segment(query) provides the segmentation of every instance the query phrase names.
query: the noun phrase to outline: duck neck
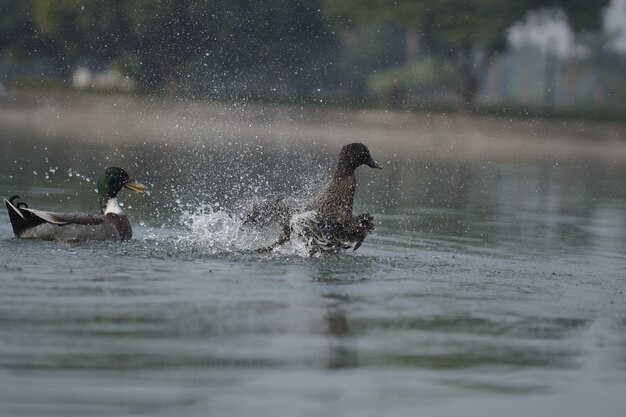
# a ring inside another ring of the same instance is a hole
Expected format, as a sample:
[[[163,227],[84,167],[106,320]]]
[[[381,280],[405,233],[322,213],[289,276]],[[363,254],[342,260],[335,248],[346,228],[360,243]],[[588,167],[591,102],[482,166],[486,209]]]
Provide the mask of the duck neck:
[[[113,214],[122,215],[124,214],[122,209],[118,202],[117,198],[109,198],[106,203],[106,206],[101,207],[102,213],[104,215],[112,213]]]
[[[352,162],[348,158],[348,160],[342,158],[338,161],[334,175],[334,178],[344,178],[350,176],[354,176],[354,172],[356,168]]]

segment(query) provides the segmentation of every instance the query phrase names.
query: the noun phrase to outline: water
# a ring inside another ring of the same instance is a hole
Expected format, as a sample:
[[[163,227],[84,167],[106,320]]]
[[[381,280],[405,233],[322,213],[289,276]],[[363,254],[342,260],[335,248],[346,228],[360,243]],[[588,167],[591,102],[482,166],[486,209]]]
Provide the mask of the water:
[[[373,212],[377,228],[357,252],[309,259],[287,249],[276,255],[257,255],[253,250],[277,237],[277,230],[251,231],[241,227],[241,216],[252,201],[269,193],[284,193],[294,202],[306,201],[330,174],[338,146],[310,142],[279,144],[252,138],[221,137],[219,133],[176,145],[159,140],[109,143],[4,130],[0,144],[0,195],[20,194],[33,208],[96,212],[95,179],[106,165],[121,165],[153,191],[147,197],[125,192],[120,196],[134,225],[135,239],[129,242],[73,244],[14,240],[6,215],[0,225],[0,416],[155,415],[198,416],[415,415],[416,410],[432,415],[543,415],[623,415],[626,380],[626,197],[624,164],[595,159],[445,160],[371,143],[372,154],[384,164],[384,171],[359,168],[355,212]]]

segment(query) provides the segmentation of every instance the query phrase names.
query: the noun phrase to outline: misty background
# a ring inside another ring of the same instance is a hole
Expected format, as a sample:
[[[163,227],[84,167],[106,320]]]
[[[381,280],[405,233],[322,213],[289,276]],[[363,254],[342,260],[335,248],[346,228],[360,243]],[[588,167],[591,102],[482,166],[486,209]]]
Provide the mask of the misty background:
[[[575,1],[425,0],[420,1],[348,0],[292,0],[182,1],[128,0],[100,1],[78,0],[0,0],[0,90],[71,90],[163,95],[178,98],[224,100],[256,100],[449,111],[510,113],[522,115],[623,119],[626,112],[626,0]]]

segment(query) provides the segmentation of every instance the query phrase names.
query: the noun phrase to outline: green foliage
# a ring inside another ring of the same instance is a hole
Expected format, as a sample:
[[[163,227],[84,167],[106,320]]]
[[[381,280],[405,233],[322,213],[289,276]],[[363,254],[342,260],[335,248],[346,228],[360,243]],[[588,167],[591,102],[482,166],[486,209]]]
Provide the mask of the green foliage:
[[[249,71],[261,75],[276,77],[279,71],[313,75],[317,50],[332,46],[333,39],[319,10],[318,0],[309,1],[289,0],[175,0],[26,0],[22,1],[0,0],[0,49],[6,49],[9,43],[24,52],[24,56],[47,56],[69,73],[81,62],[96,63],[101,70],[112,65],[138,78],[139,82],[154,89],[175,87],[190,76],[185,72],[192,62],[216,75]],[[20,25],[24,27],[23,34],[14,30]],[[29,40],[19,42],[20,38]]]
[[[325,0],[323,10],[338,30],[343,30],[356,26],[366,25],[375,22],[394,22],[407,27],[417,27],[423,30],[434,30],[451,43],[463,42],[486,45],[501,44],[505,29],[525,15],[530,10],[545,7],[561,7],[569,16],[574,28],[578,30],[585,28],[593,29],[598,28],[601,22],[600,10],[607,6],[609,0],[588,1],[584,0],[418,0]]]
[[[451,42],[465,41],[472,42],[490,42],[499,37],[504,36],[502,32],[511,21],[509,14],[512,8],[510,2],[495,0],[423,0],[419,1],[407,0],[399,0],[395,1],[387,0],[327,0],[324,4],[324,10],[328,17],[333,20],[338,30],[352,26],[366,25],[375,22],[394,22],[407,27],[417,27],[423,30],[427,27],[443,35]]]
[[[27,43],[25,40],[32,36],[33,31],[30,14],[30,2],[26,0],[22,1],[8,0],[0,0],[0,56],[4,51],[14,56],[21,56],[27,48]]]
[[[580,37],[580,43],[585,46],[587,53],[585,57],[580,61],[581,70],[581,74],[586,74],[590,79],[588,84],[588,91],[585,98],[591,98],[596,105],[602,105],[617,111],[626,112],[626,84],[623,80],[626,73],[626,56],[613,52],[608,46],[613,36],[605,34],[595,34],[587,33]]]
[[[11,83],[12,87],[24,90],[47,91],[52,90],[56,91],[61,90],[70,90],[71,88],[67,82],[58,80],[58,79],[46,77],[30,77],[20,76],[13,79]]]
[[[325,83],[332,84],[348,94],[362,95],[366,87],[378,92],[391,88],[392,79],[408,88],[426,89],[439,83],[448,86],[453,73],[463,82],[456,82],[462,102],[471,102],[476,89],[477,74],[491,53],[503,47],[505,29],[532,8],[559,6],[567,12],[575,29],[599,27],[601,10],[609,0],[249,0],[0,0],[0,55],[5,63],[18,59],[36,61],[40,71],[52,76],[61,72],[67,79],[80,64],[98,71],[114,69],[131,76],[145,89],[161,91],[198,91],[253,90],[264,95],[263,89],[279,95],[289,92],[295,96],[305,96]],[[402,67],[405,28],[417,29],[420,36],[421,63]],[[435,62],[446,61],[444,68],[433,74]],[[344,46],[341,56],[338,51],[340,42]],[[431,56],[437,60],[423,60],[424,56]]]
[[[378,72],[370,77],[367,82],[368,88],[372,93],[379,95],[388,95],[393,89],[400,89],[408,92],[413,91],[428,92],[439,91],[452,88],[455,86],[458,75],[456,68],[451,62],[439,60],[432,57],[429,57],[411,64],[396,67]]]
[[[343,43],[343,52],[338,61],[338,65],[343,76],[343,83],[347,85],[364,84],[373,72],[401,64],[401,58],[403,54],[402,41],[403,32],[400,28],[387,24],[373,24],[344,33],[342,37]]]
[[[608,0],[589,1],[581,0],[512,0],[508,1],[494,0],[325,0],[323,10],[338,31],[344,31],[381,22],[394,23],[409,28],[417,28],[422,37],[423,47],[447,52],[443,54],[454,58],[461,81],[459,85],[459,104],[461,108],[472,107],[477,89],[478,74],[491,54],[504,46],[505,36],[505,29],[521,18],[530,10],[543,7],[562,7],[569,16],[574,28],[578,29],[586,27],[595,28],[600,24],[600,10],[607,5]],[[427,44],[434,39],[439,43],[435,47]]]
[[[96,55],[105,61],[120,53],[123,47],[123,41],[121,37],[125,30],[126,21],[123,6],[126,2],[122,0],[99,1],[87,0],[32,0],[32,14],[33,24],[39,35],[47,40],[51,48],[50,54],[58,56],[68,60],[74,60],[86,55]]]
[[[576,32],[584,30],[597,30],[601,28],[602,20],[601,10],[608,6],[610,0],[524,0],[516,2],[511,2],[515,16],[522,16],[528,11],[534,9],[550,7],[558,7],[564,10],[567,15],[570,23]]]

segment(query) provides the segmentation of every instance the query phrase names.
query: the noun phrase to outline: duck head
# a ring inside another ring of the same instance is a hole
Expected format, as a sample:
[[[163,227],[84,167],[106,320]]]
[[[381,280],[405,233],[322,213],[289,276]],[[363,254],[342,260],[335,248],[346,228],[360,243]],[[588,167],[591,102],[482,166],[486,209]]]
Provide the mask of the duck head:
[[[362,165],[366,165],[373,168],[382,169],[382,168],[378,163],[374,161],[370,154],[369,149],[364,145],[360,143],[353,143],[344,146],[341,150],[335,174],[335,177],[340,177],[348,175],[353,175],[355,169]]]
[[[122,210],[117,202],[117,195],[124,187],[135,192],[142,193],[146,191],[146,187],[130,178],[126,171],[118,167],[107,167],[103,174],[98,180],[97,186],[100,206],[103,214],[111,213],[122,214]]]

